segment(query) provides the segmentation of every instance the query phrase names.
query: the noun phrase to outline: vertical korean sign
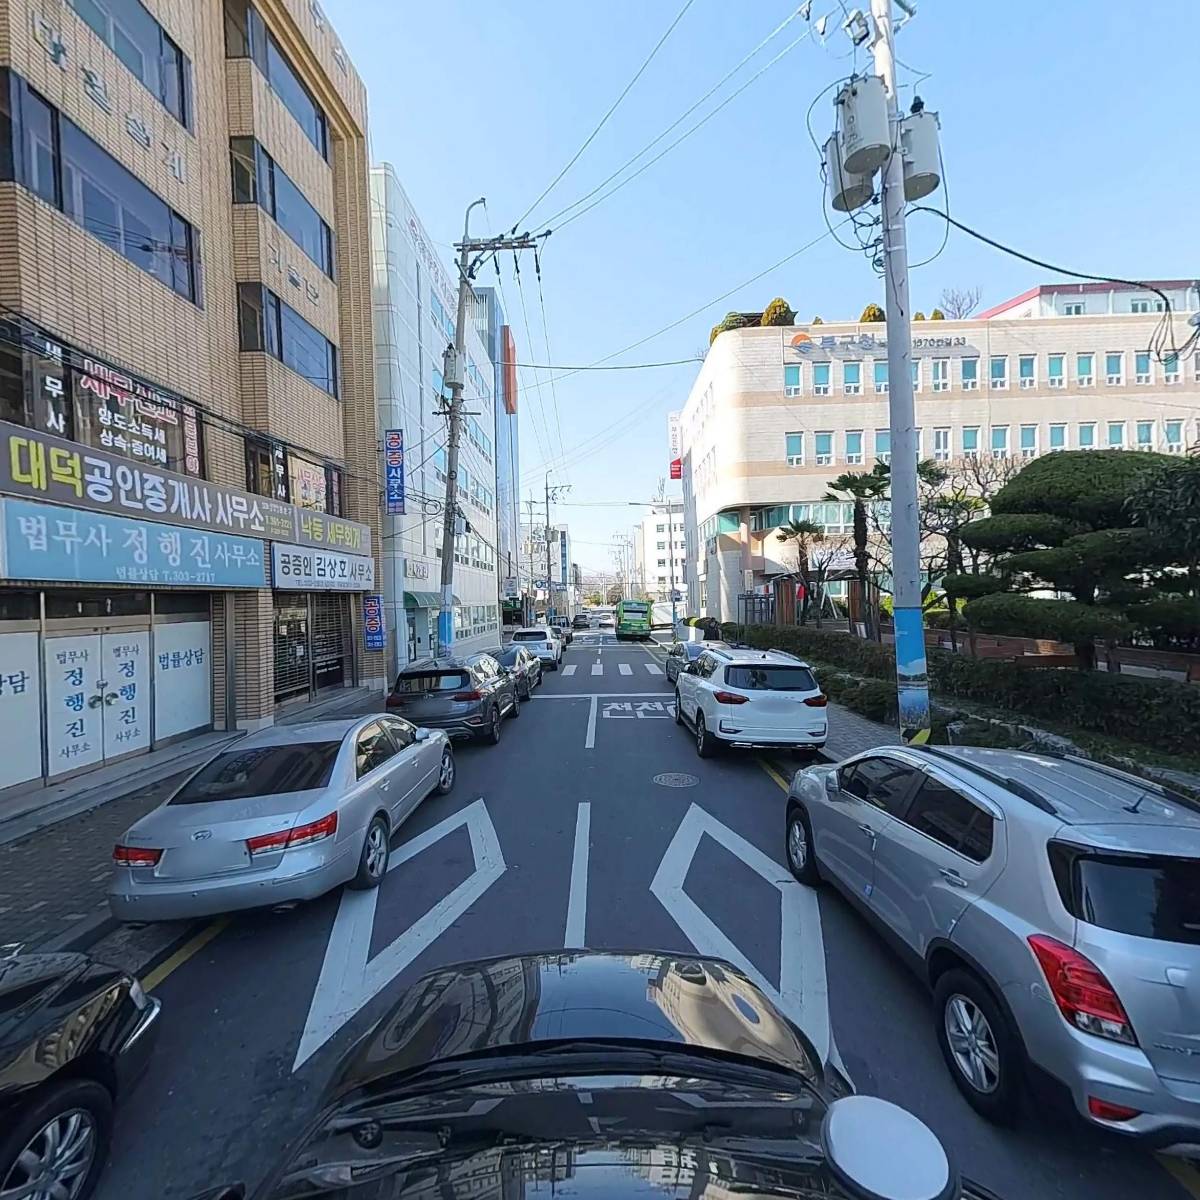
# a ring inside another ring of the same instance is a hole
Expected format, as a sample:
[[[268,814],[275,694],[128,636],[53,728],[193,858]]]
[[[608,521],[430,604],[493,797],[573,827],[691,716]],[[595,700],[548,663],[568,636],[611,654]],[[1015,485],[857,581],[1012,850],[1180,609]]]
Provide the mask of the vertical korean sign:
[[[386,513],[390,515],[405,515],[405,475],[403,434],[402,430],[391,429],[386,431],[384,445],[386,497]]]
[[[668,427],[670,479],[677,480],[682,479],[682,466],[680,412],[676,411],[668,414]]]
[[[368,593],[362,597],[364,646],[366,650],[375,651],[386,649],[387,635],[382,594]]]

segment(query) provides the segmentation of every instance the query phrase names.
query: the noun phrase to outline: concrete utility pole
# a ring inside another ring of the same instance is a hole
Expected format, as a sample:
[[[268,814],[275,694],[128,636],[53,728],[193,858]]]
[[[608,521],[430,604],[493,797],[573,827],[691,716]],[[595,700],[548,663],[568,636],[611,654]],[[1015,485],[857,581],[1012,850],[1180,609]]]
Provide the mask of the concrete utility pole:
[[[446,500],[444,510],[440,580],[441,584],[441,605],[438,621],[438,654],[446,658],[453,653],[454,629],[454,544],[460,513],[457,500],[457,478],[463,407],[466,324],[469,300],[474,296],[471,280],[475,270],[484,258],[505,249],[534,249],[537,242],[527,233],[516,237],[504,238],[471,239],[469,235],[470,213],[476,207],[486,203],[481,197],[466,208],[462,241],[458,246],[459,285],[454,342],[445,354],[443,379],[450,392],[449,404],[443,410],[448,419]]]
[[[905,742],[928,742],[930,731],[929,695],[921,600],[919,519],[917,481],[917,447],[911,366],[911,334],[905,214],[904,171],[895,70],[892,0],[870,0],[875,29],[873,52],[876,69],[886,89],[890,138],[893,149],[885,165],[882,180],[883,233],[891,443],[891,533],[895,645],[900,729]]]
[[[558,498],[559,493],[569,491],[571,485],[567,484],[551,486],[549,482],[549,471],[545,476],[545,498],[546,522],[545,526],[546,546],[547,620],[557,614],[557,607],[554,602],[554,584],[552,568],[551,535],[551,503]],[[568,582],[564,579],[564,585]]]

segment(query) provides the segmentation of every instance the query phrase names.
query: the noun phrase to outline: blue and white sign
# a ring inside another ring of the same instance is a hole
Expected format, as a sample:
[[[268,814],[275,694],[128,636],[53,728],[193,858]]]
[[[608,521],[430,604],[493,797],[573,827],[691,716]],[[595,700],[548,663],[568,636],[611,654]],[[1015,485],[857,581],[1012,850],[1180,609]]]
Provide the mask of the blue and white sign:
[[[384,445],[386,501],[386,513],[390,515],[405,515],[405,474],[403,430],[390,429],[385,432]]]
[[[559,533],[561,578],[564,588],[569,578],[568,555],[568,546],[567,533],[566,529],[560,529]]]
[[[158,586],[262,588],[267,586],[265,546],[261,540],[14,499],[0,499],[0,576],[12,579],[121,583],[148,583]]]
[[[364,644],[366,650],[377,651],[386,649],[387,635],[382,594],[369,593],[362,596]]]

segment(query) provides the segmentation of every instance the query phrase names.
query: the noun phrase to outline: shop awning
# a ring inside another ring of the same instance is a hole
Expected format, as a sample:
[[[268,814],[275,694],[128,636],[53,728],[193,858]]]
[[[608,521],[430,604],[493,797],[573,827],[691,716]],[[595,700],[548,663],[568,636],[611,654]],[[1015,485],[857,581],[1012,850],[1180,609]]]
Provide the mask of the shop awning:
[[[404,604],[406,608],[424,608],[441,609],[441,596],[439,592],[430,592],[426,591],[416,592],[406,591],[404,595]],[[454,605],[461,605],[460,599],[455,594],[454,599]]]

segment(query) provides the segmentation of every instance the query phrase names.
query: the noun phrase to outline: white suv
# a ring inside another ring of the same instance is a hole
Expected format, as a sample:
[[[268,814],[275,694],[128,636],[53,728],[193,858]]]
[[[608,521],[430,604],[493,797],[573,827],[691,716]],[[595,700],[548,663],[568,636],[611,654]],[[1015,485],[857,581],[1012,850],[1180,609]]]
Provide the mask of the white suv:
[[[695,735],[697,751],[701,757],[710,757],[722,744],[744,747],[785,747],[817,751],[825,745],[827,730],[827,703],[808,664],[790,654],[776,650],[722,647],[708,649],[681,670],[675,685],[676,723],[691,725]]]
[[[556,630],[550,626],[538,626],[519,629],[512,634],[511,643],[521,645],[541,660],[542,664],[552,671],[557,671],[563,655],[563,644]]]

